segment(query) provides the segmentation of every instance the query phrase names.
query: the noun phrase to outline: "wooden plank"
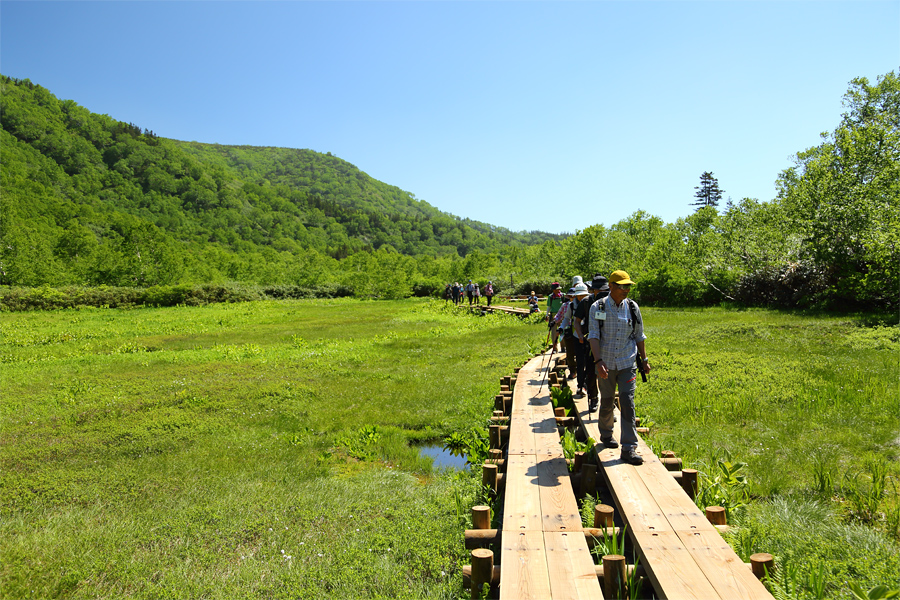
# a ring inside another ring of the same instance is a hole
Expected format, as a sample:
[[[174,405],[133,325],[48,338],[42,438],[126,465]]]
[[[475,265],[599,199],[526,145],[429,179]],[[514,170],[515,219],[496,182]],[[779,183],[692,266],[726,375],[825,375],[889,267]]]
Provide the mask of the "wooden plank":
[[[674,531],[644,531],[633,533],[632,537],[641,555],[645,570],[657,593],[667,600],[677,600],[716,599],[721,597],[710,583],[695,561],[692,555]],[[726,596],[727,600],[735,600],[739,596]]]
[[[542,531],[523,531],[514,533],[510,532],[502,537],[500,595],[501,600],[545,600],[551,597],[551,589],[543,535]]]
[[[539,475],[535,455],[515,455],[509,454],[506,465],[503,522],[502,527],[504,531],[541,530],[542,523],[541,496],[539,485]]]
[[[538,457],[537,462],[538,484],[539,482],[542,523],[542,531],[560,531],[577,532],[582,530],[582,522],[576,499],[572,487],[567,465],[561,450],[557,456],[548,458]]]
[[[755,600],[772,600],[771,596],[766,588],[754,575],[717,531],[676,531],[679,538],[697,563],[700,569],[721,597],[726,599],[737,598]]]
[[[512,455],[516,454],[521,455],[534,455],[536,452],[536,445],[530,410],[514,409],[512,417],[510,419],[508,449],[508,454]]]
[[[661,462],[641,440],[639,446],[643,445],[645,449],[641,453],[645,463],[634,470],[640,477],[660,508],[673,530],[701,531],[718,533],[716,529],[708,520],[703,513],[686,494],[681,486]]]
[[[558,532],[544,532],[544,538],[551,590],[553,600],[603,599],[602,593],[592,558],[585,542],[584,535],[580,533]]]

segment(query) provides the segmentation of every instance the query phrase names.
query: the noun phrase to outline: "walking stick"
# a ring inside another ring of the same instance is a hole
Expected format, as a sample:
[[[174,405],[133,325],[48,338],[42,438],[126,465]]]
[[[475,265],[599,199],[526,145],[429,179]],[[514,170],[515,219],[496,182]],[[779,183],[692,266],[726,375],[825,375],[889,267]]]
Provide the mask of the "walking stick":
[[[541,384],[539,388],[538,395],[541,393],[544,381],[546,379],[549,372],[549,366],[552,361],[552,357],[555,351],[556,350],[552,348],[550,353],[549,358],[546,364],[548,368],[547,367],[547,372],[542,379]],[[543,369],[544,368],[542,364],[542,371]]]

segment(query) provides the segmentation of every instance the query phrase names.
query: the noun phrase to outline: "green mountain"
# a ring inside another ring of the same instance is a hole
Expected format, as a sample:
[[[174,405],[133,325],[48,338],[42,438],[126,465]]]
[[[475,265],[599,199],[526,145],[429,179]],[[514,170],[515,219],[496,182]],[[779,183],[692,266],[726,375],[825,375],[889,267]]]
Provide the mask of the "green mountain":
[[[29,81],[1,77],[0,86],[2,167],[0,285],[80,284],[141,286],[187,282],[236,281],[263,283],[296,283],[297,257],[340,260],[364,252],[396,253],[403,256],[459,259],[475,252],[490,253],[511,247],[527,247],[562,237],[538,232],[516,232],[447,214],[397,187],[376,180],[338,157],[309,150],[211,145],[160,138],[149,130],[91,112],[70,100],[59,100],[46,89]]]

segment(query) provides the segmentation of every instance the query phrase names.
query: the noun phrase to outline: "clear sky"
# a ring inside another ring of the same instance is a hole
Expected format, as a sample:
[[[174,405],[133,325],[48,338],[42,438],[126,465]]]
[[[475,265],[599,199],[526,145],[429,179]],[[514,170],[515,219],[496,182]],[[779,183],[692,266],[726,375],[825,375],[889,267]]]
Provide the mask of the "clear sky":
[[[670,222],[688,215],[701,172],[712,170],[727,198],[773,199],[776,179],[797,151],[819,144],[819,133],[835,129],[842,111],[841,100],[854,76],[874,79],[900,66],[900,0],[813,1],[355,2],[122,1],[88,2],[24,2],[0,1],[0,73],[43,85],[58,97],[175,139],[224,144],[307,148],[340,156],[378,180],[400,187],[446,212],[513,229],[570,232],[598,223],[609,226],[641,208]]]

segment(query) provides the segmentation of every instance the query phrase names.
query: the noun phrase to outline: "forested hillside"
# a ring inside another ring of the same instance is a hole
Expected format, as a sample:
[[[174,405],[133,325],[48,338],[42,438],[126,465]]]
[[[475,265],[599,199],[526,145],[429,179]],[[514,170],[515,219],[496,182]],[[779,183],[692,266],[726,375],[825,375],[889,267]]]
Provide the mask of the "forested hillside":
[[[243,284],[296,287],[322,294],[351,294],[362,297],[398,297],[439,293],[447,281],[492,279],[500,291],[546,290],[550,281],[624,268],[639,282],[634,294],[645,303],[704,306],[725,301],[755,306],[870,308],[897,309],[900,292],[900,77],[892,71],[872,83],[862,77],[851,82],[836,127],[814,146],[797,153],[793,165],[773,176],[779,191],[774,200],[745,198],[724,207],[704,206],[671,224],[641,210],[613,226],[594,225],[565,238],[537,232],[517,233],[449,215],[393,186],[375,180],[340,158],[307,150],[222,146],[162,139],[149,130],[98,115],[31,82],[1,79],[2,136],[0,286],[153,286],[183,284]],[[691,190],[683,190],[686,207],[693,202]]]
[[[295,255],[310,252],[323,258],[343,259],[352,254],[377,250],[409,256],[464,257],[473,251],[492,252],[504,247],[534,244],[561,237],[538,232],[518,233],[443,213],[409,193],[376,180],[337,157],[308,150],[221,146],[162,139],[149,130],[93,113],[70,100],[59,100],[39,84],[2,78],[3,216],[2,284],[21,285],[60,284],[147,285],[225,280],[287,283]]]

